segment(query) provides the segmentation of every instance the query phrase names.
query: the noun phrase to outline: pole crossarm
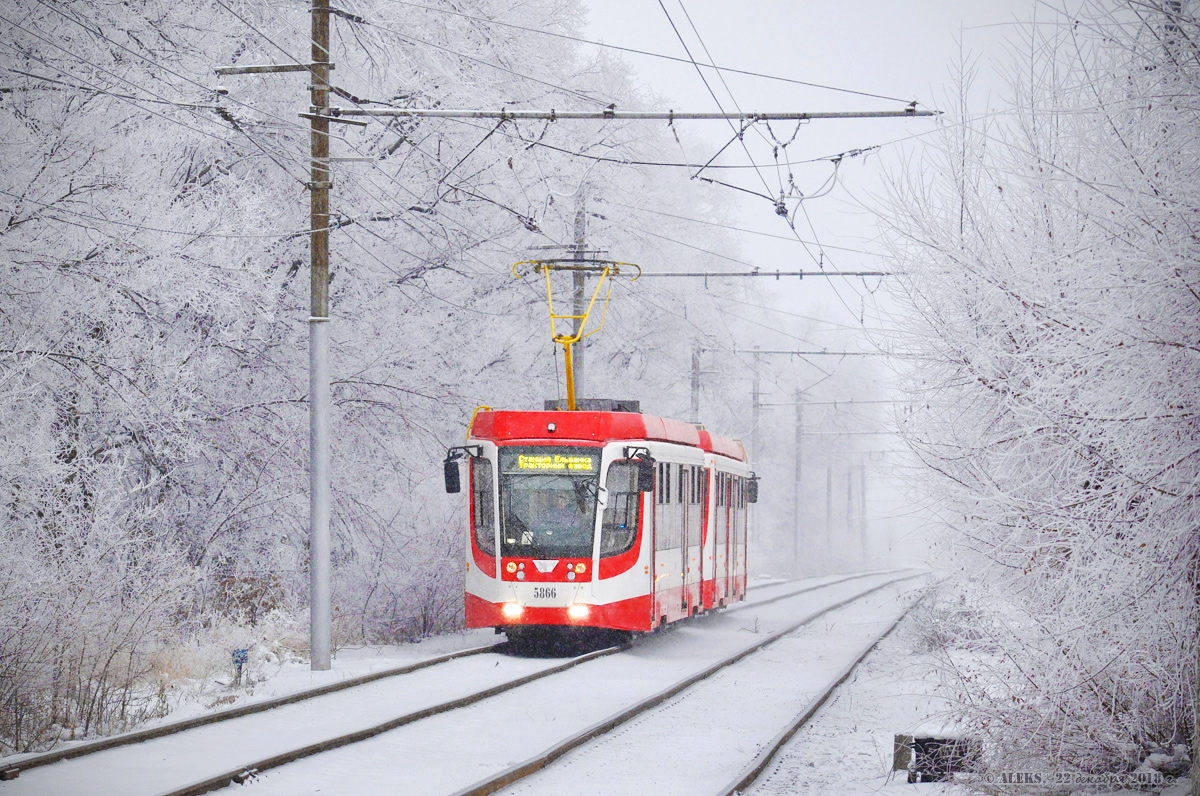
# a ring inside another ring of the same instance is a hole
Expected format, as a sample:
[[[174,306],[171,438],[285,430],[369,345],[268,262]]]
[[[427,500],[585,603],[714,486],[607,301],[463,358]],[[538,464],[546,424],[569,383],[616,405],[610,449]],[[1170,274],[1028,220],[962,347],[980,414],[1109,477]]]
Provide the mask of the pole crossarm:
[[[604,120],[661,120],[671,122],[682,120],[740,120],[748,122],[767,121],[801,121],[838,119],[930,117],[940,115],[941,111],[928,111],[912,108],[896,111],[801,112],[797,111],[736,113],[667,111],[619,111],[610,108],[598,111],[516,110],[431,109],[427,108],[351,108],[331,107],[327,110],[334,116],[420,117],[513,120],[544,120],[553,121],[561,119]]]
[[[854,400],[835,401],[813,401],[783,402],[764,403],[760,405],[766,407],[807,406],[845,406],[875,404],[888,404],[890,405],[905,402],[894,400]]]
[[[301,72],[312,72],[318,68],[334,69],[334,65],[330,63],[315,62],[310,64],[282,64],[260,65],[249,65],[237,67],[218,67],[214,70],[217,75],[224,76],[246,74],[255,74]]]
[[[837,356],[891,356],[886,352],[839,351],[819,350],[776,350],[742,349],[735,348],[731,349],[706,349],[716,351],[726,351],[731,353],[740,354],[783,355],[794,356],[830,355]]]

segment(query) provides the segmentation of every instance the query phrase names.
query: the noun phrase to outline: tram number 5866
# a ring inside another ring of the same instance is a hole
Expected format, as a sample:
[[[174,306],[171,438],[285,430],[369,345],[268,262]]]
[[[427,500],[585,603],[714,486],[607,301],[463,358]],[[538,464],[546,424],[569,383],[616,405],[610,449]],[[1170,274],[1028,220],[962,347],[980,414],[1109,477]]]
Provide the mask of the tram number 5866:
[[[553,599],[557,597],[556,587],[534,587],[534,599]]]

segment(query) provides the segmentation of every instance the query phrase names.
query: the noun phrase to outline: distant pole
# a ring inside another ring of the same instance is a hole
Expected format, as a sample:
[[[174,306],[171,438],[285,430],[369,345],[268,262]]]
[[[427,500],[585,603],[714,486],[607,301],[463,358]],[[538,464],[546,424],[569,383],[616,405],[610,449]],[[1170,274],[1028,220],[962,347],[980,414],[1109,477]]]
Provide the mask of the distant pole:
[[[329,123],[325,118],[329,92],[329,0],[313,0],[311,15],[312,44],[311,101],[316,110],[311,121],[311,168],[310,199],[311,215],[309,340],[310,344],[310,664],[313,672],[331,669],[330,410],[329,334],[329,191],[331,184],[329,165]]]
[[[795,435],[794,446],[795,450],[794,475],[792,553],[793,573],[798,575],[800,570],[799,557],[799,541],[801,534],[801,504],[803,417],[802,393],[798,390],[794,392],[795,410]]]
[[[831,461],[826,467],[826,496],[825,527],[826,543],[825,548],[832,561],[833,546],[832,517],[833,465]]]
[[[751,460],[755,465],[759,465],[759,424],[761,400],[760,387],[760,363],[759,346],[755,345],[752,386],[752,419],[751,442]]]
[[[868,549],[868,542],[866,514],[865,464],[860,463],[857,467],[859,476],[858,507],[858,518],[864,554],[864,561],[869,560]]]
[[[692,355],[691,380],[691,392],[690,415],[689,420],[700,423],[699,410],[700,376],[700,348],[694,348]]]
[[[581,187],[577,196],[577,204],[574,229],[574,261],[581,261],[585,260],[586,212],[586,198],[585,189]],[[577,269],[573,274],[573,312],[575,316],[573,332],[577,338],[581,332],[582,317],[586,310],[586,273]],[[586,341],[581,338],[573,354],[573,367],[576,395],[585,396],[584,371]]]
[[[846,472],[847,491],[846,494],[846,534],[845,538],[848,542],[854,532],[853,521],[853,467],[848,464]],[[860,558],[863,554],[860,550]]]

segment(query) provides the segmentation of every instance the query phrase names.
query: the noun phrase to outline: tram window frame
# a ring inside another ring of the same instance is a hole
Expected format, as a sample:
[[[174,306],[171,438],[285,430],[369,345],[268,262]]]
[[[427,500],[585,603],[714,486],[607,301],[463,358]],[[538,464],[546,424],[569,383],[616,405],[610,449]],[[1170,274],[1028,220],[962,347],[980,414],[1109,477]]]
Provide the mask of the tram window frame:
[[[496,556],[496,518],[495,495],[496,479],[492,460],[482,457],[473,457],[469,460],[472,521],[472,531],[476,545],[483,554],[490,556]],[[478,474],[486,474],[488,482],[485,486],[479,483]],[[489,518],[485,527],[480,523],[483,516]],[[486,500],[479,499],[484,493],[486,488]],[[485,512],[480,511],[481,506]]]
[[[605,478],[605,482],[608,496],[607,502],[601,514],[600,535],[600,557],[605,558],[624,554],[633,548],[640,532],[641,506],[641,493],[637,488],[637,463],[627,460],[618,460],[610,463]],[[625,490],[619,490],[609,485],[614,483],[614,469],[618,467],[629,467],[630,471]],[[620,544],[609,549],[605,547],[607,540],[618,533],[626,538]],[[618,513],[624,516],[626,528],[617,528],[615,522],[618,518]]]

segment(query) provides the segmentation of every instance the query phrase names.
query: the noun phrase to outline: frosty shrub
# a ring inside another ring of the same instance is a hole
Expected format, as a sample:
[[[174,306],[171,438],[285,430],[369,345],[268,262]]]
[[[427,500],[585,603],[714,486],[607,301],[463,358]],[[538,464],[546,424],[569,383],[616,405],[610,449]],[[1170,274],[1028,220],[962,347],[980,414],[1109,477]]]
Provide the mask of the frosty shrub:
[[[898,418],[908,443],[927,466],[930,501],[954,538],[953,552],[992,654],[963,680],[962,709],[985,738],[988,760],[999,767],[1034,760],[1086,771],[1133,770],[1152,753],[1168,753],[1191,738],[1200,596],[1200,438],[1197,434],[1200,308],[1200,184],[1195,175],[1200,156],[1200,29],[1191,4],[1089,3],[1079,15],[1029,27],[1015,59],[1008,112],[974,118],[964,112],[942,120],[942,136],[895,182],[891,227],[904,278],[898,294],[909,310],[906,331],[896,344],[915,363],[908,374],[909,406]]]
[[[940,652],[953,648],[978,649],[984,636],[980,624],[984,619],[984,612],[978,608],[962,594],[952,594],[949,588],[936,587],[931,594],[913,608],[911,613],[915,648],[922,653]]]

